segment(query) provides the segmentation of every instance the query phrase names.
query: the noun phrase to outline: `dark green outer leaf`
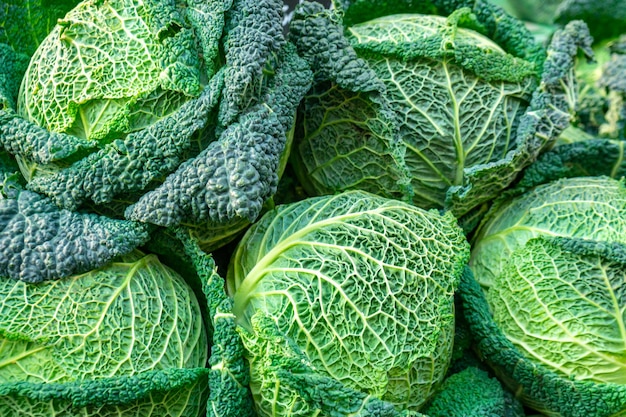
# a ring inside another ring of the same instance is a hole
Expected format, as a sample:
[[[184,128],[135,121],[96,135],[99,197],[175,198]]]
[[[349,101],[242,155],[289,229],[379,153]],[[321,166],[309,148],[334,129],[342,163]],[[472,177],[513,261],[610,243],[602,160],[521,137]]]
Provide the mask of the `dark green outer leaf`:
[[[125,254],[147,241],[148,237],[147,225],[124,220],[116,220],[93,214],[80,213],[58,208],[47,199],[31,191],[23,190],[14,198],[0,199],[0,276],[31,282],[61,278],[71,275],[88,271],[104,265],[117,256]]]
[[[81,1],[79,0],[1,0],[0,5],[0,43],[5,43],[9,45],[16,51],[31,56],[42,41],[53,29],[59,19]]]
[[[626,32],[626,1],[622,0],[604,0],[600,2],[591,0],[562,0],[559,5],[554,16],[554,21],[562,25],[573,20],[584,20],[588,25],[595,42],[605,39],[617,36]]]
[[[71,417],[79,415],[86,417],[117,417],[121,414],[131,417],[157,417],[166,416],[173,412],[182,417],[197,417],[204,409],[204,394],[208,370],[204,368],[190,368],[146,372],[130,377],[120,377],[63,384],[52,383],[48,384],[40,384],[20,382],[0,385],[0,416],[7,417],[22,415],[42,415],[48,417]],[[186,407],[184,414],[177,414]]]
[[[249,105],[248,101],[252,100],[251,93],[255,91],[255,85],[261,77],[264,66],[271,60],[272,56],[278,53],[285,44],[285,40],[282,29],[282,0],[234,0],[233,7],[227,12],[224,45],[226,70],[224,96],[220,106],[219,123],[225,127],[235,122],[237,118]]]
[[[240,114],[238,120],[224,130],[217,141],[213,142],[194,159],[186,161],[155,190],[144,195],[136,204],[129,207],[126,212],[126,218],[167,226],[177,225],[184,221],[194,223],[206,221],[225,223],[237,217],[253,221],[258,216],[265,201],[275,193],[278,181],[278,171],[282,154],[285,148],[286,134],[292,125],[296,108],[311,84],[311,72],[306,63],[296,55],[294,46],[288,43],[278,55],[266,87],[263,91],[264,103],[253,105]]]
[[[626,142],[614,140],[596,138],[573,143],[559,145],[539,157],[536,162],[529,166],[524,172],[518,184],[511,190],[507,192],[505,198],[509,199],[539,185],[548,183],[561,178],[606,176],[617,179],[626,176],[626,157],[625,148]]]
[[[0,144],[13,155],[20,155],[38,164],[46,164],[65,159],[95,149],[97,145],[95,141],[89,141],[67,134],[51,132],[19,116],[12,109],[0,110]]]
[[[626,409],[626,385],[618,384],[585,382],[569,380],[527,360],[502,333],[493,320],[482,289],[473,277],[468,267],[461,279],[459,290],[463,308],[462,314],[466,317],[475,340],[478,351],[483,359],[494,369],[501,380],[529,406],[546,414],[557,417],[610,417],[623,415]]]
[[[15,52],[9,45],[0,42],[0,61],[2,65],[0,68],[0,111],[11,109],[15,110],[20,84],[29,62],[29,58],[27,55]]]
[[[207,403],[207,417],[251,417],[255,416],[252,398],[249,389],[249,367],[244,358],[245,352],[242,340],[236,329],[235,317],[232,313],[232,300],[226,295],[224,280],[218,274],[212,257],[201,249],[196,241],[182,228],[174,228],[172,231],[183,244],[185,261],[193,266],[202,283],[202,289],[207,301],[211,337],[210,338],[211,352],[209,360],[209,374],[208,378],[209,396]]]
[[[222,77],[218,74],[211,81],[200,96],[183,104],[179,110],[143,130],[132,133],[122,140],[115,140],[98,151],[53,174],[36,176],[29,184],[30,189],[47,195],[59,206],[74,211],[89,199],[97,204],[109,203],[119,194],[144,190],[152,182],[174,171],[180,164],[191,144],[191,137],[205,127],[208,121],[210,113],[217,104],[221,93]]]

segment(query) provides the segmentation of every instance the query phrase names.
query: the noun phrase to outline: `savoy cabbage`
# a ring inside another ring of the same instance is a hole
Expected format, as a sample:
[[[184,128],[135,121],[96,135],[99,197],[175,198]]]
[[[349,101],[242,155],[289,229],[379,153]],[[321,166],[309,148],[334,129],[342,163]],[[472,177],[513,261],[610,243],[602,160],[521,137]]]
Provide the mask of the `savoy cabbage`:
[[[314,392],[315,382],[334,385],[356,409],[375,399],[392,404],[396,411],[417,411],[443,379],[451,359],[454,330],[454,292],[469,255],[469,246],[451,213],[444,215],[360,191],[352,191],[333,196],[319,197],[277,207],[250,228],[239,244],[228,272],[228,285],[234,301],[233,311],[244,340],[251,369],[251,386],[259,415],[312,415],[321,411],[321,404],[332,400],[334,394]],[[294,369],[293,363],[303,363],[302,368]]]
[[[623,181],[605,177],[576,177],[573,170],[571,177],[554,180],[546,176],[547,183],[539,184],[540,176],[523,180],[518,189],[512,191],[494,205],[479,227],[474,238],[470,264],[476,280],[468,274],[461,288],[466,316],[475,335],[479,351],[525,404],[547,415],[562,416],[620,416],[626,409],[626,385],[624,313],[626,304],[626,227],[624,212],[626,205],[626,189]]]
[[[17,158],[29,189],[48,196],[59,207],[74,211],[83,209],[161,226],[189,225],[220,229],[215,233],[237,232],[219,227],[225,224],[244,225],[258,216],[264,204],[276,190],[280,166],[297,104],[310,85],[311,74],[305,62],[296,56],[293,46],[285,42],[281,22],[282,4],[279,0],[255,1],[136,1],[122,0],[102,1],[84,0],[66,14],[38,46],[25,69],[22,50],[12,44],[0,49],[11,68],[4,68],[1,73],[3,104],[0,114],[0,143]],[[21,7],[33,7],[34,0]],[[14,88],[21,83],[18,95]]]
[[[291,36],[303,57],[316,69],[314,86],[304,99],[292,155],[296,172],[308,192],[315,195],[356,188],[408,201],[425,208],[445,208],[463,217],[495,197],[515,180],[522,169],[526,166],[568,126],[573,110],[573,82],[571,71],[578,46],[590,54],[591,39],[584,24],[576,22],[554,37],[547,52],[537,43],[521,22],[488,2],[442,1],[335,1],[335,11],[326,11],[314,3],[303,3],[291,25]]]
[[[178,409],[183,416],[196,416],[205,408],[207,393],[207,369],[208,339],[199,303],[190,287],[177,273],[161,264],[154,255],[145,255],[136,251],[119,258],[102,268],[60,280],[50,281],[36,285],[3,277],[0,286],[0,415],[38,415],[55,416],[88,415],[113,416],[122,413],[135,413],[130,415],[157,416],[167,415],[173,409]]]

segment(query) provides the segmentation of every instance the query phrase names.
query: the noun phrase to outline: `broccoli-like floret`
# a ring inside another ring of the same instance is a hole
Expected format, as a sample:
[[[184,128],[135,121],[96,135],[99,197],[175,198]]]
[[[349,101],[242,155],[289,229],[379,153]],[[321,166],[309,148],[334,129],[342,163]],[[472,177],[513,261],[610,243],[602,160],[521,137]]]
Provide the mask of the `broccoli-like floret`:
[[[424,408],[424,413],[431,417],[521,417],[525,415],[522,405],[515,399],[511,393],[503,389],[499,381],[494,377],[490,377],[487,372],[473,367],[469,367],[464,370],[449,377],[444,382],[428,405]]]

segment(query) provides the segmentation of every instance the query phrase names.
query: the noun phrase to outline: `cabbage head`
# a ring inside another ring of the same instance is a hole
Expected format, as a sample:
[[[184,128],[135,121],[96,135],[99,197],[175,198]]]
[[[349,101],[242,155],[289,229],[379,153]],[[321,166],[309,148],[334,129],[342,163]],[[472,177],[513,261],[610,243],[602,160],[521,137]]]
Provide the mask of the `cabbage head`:
[[[520,22],[489,2],[437,1],[357,1],[335,1],[337,12],[325,12],[315,5],[306,3],[296,14],[291,25],[292,37],[303,57],[312,63],[316,82],[301,106],[293,153],[293,165],[307,192],[316,195],[357,188],[385,196],[405,200],[423,208],[446,208],[459,218],[495,197],[514,180],[523,167],[531,163],[544,146],[552,141],[569,122],[569,103],[564,99],[569,89],[573,54],[579,45],[588,46],[591,41],[582,22],[555,37],[547,54]]]
[[[155,255],[147,255],[134,251],[99,269],[58,280],[35,284],[4,278],[0,282],[0,415],[83,416],[164,416],[168,415],[197,416],[205,409],[208,392],[207,373],[208,340],[201,308],[193,291],[180,275],[162,264]]]
[[[496,288],[495,283],[513,254],[530,240],[541,236],[571,238],[605,242],[618,242],[626,245],[626,221],[623,217],[623,212],[626,205],[626,195],[622,184],[616,180],[600,177],[580,177],[556,181],[536,187],[515,198],[502,198],[479,227],[474,237],[470,265],[478,282],[487,289]]]
[[[477,282],[483,285],[490,314],[481,313],[483,325],[471,317],[482,309],[480,300],[469,302],[470,319],[486,336],[479,336],[479,351],[495,364],[512,390],[518,393],[527,405],[548,415],[583,416],[591,410],[599,416],[621,416],[626,410],[626,189],[624,181],[605,177],[573,177],[542,184],[511,198],[504,198],[494,206],[480,226],[474,240],[470,264]],[[500,332],[512,346],[504,348],[497,339]],[[499,330],[489,337],[488,323],[492,320]],[[503,352],[491,358],[491,349]]]
[[[360,191],[351,191],[339,195],[313,198],[277,207],[249,229],[234,254],[228,274],[228,287],[234,298],[233,310],[244,341],[251,370],[251,387],[259,414],[263,416],[305,416],[330,413],[352,414],[382,401],[397,412],[419,409],[443,379],[451,359],[454,330],[454,292],[469,254],[469,245],[450,212],[444,215]]]
[[[0,144],[17,158],[28,188],[49,198],[59,207],[73,211],[81,209],[159,226],[190,225],[216,227],[217,241],[230,231],[219,228],[229,223],[237,231],[260,214],[263,205],[276,191],[281,160],[294,119],[295,108],[310,85],[311,75],[306,63],[296,56],[295,48],[286,42],[282,29],[281,0],[109,0],[83,0],[60,18],[34,51],[25,70],[16,27],[7,32],[8,45],[0,45],[0,58],[10,64],[0,70]],[[27,0],[22,9],[35,8],[42,0]]]

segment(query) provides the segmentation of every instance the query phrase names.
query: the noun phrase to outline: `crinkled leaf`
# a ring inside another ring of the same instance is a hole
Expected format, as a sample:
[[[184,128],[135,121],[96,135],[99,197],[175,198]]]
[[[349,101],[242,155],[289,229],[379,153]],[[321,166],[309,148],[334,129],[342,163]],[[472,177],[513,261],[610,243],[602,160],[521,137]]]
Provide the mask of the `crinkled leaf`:
[[[72,417],[79,415],[86,417],[118,417],[122,415],[130,417],[156,417],[174,415],[182,417],[196,417],[205,410],[207,368],[181,368],[146,372],[128,377],[116,377],[62,384],[58,383],[39,383],[19,382],[0,384],[0,415],[14,416],[23,415],[34,415],[50,417]]]
[[[521,404],[510,392],[505,390],[497,379],[489,375],[486,371],[473,367],[469,367],[464,370],[453,375],[446,379],[429,404],[425,407],[424,412],[430,417],[464,417],[468,416],[477,417],[524,417],[525,413]]]
[[[477,281],[487,288],[491,287],[515,250],[524,246],[527,241],[538,236],[557,236],[626,243],[626,190],[623,183],[606,177],[579,177],[559,180],[535,188],[516,198],[508,198],[498,201],[487,215],[474,236],[474,241],[470,263]]]
[[[250,321],[257,311],[262,311],[276,321],[280,331],[298,345],[317,372],[403,409],[415,410],[427,399],[433,387],[443,378],[450,359],[454,324],[452,295],[457,277],[466,261],[468,247],[452,216],[422,210],[401,202],[358,191],[331,196],[319,197],[279,207],[269,212],[247,232],[238,247],[229,270],[229,291],[234,294],[234,311],[240,326],[251,331],[253,326]],[[252,370],[251,387],[264,414],[272,414],[265,405],[271,404],[276,388]]]
[[[465,170],[463,185],[452,186],[446,193],[446,207],[460,216],[469,213],[472,208],[497,196],[518,177],[521,170],[535,160],[541,151],[554,142],[564,129],[568,127],[574,111],[575,102],[571,101],[570,96],[575,95],[574,60],[580,47],[589,57],[593,56],[591,49],[591,39],[587,29],[583,22],[577,21],[569,24],[553,36],[544,65],[541,84],[534,95],[530,106],[520,120],[515,139],[516,143],[512,150],[500,159],[484,165],[480,164]]]
[[[32,282],[62,278],[74,274],[85,272],[103,266],[117,256],[126,254],[148,240],[148,231],[146,225],[125,220],[116,220],[94,214],[76,212],[60,209],[47,199],[31,191],[25,190],[0,200],[0,276]]]
[[[295,148],[294,167],[307,192],[316,195],[357,188],[408,201],[425,208],[448,208],[460,217],[496,196],[515,179],[521,169],[532,161],[548,141],[562,129],[563,119],[540,114],[527,114],[528,110],[548,107],[546,97],[553,93],[555,71],[545,64],[546,80],[553,83],[544,89],[547,94],[530,101],[543,65],[542,51],[522,25],[487,3],[452,2],[433,2],[428,6],[406,2],[389,3],[341,2],[346,15],[325,10],[306,2],[296,14],[291,34],[300,52],[313,66],[318,84],[305,99]],[[339,74],[352,64],[359,68],[358,85],[344,83]],[[559,51],[573,55],[561,39],[555,42],[553,59],[564,64]],[[368,13],[375,20],[353,22],[352,5]],[[578,45],[586,40],[582,28],[571,28],[580,32],[579,38],[566,41]],[[449,17],[416,15],[420,12],[440,13]]]
[[[68,158],[96,148],[96,143],[67,134],[51,132],[19,116],[12,109],[0,110],[0,143],[6,150],[15,155],[19,155],[38,164],[47,164]]]
[[[562,178],[607,176],[616,179],[626,176],[626,159],[625,148],[626,142],[615,140],[592,138],[577,142],[559,145],[539,157],[533,164],[526,168],[520,180],[513,189],[506,193],[509,199],[511,195],[518,195],[538,185],[545,184]]]
[[[218,274],[212,257],[201,249],[195,240],[189,237],[186,231],[180,227],[173,231],[183,244],[184,255],[188,262],[192,264],[202,283],[202,289],[207,300],[208,312],[211,328],[211,353],[209,361],[209,396],[207,406],[207,415],[218,417],[241,417],[254,416],[252,399],[249,389],[249,367],[244,358],[244,349],[243,342],[236,329],[235,317],[232,313],[232,300],[226,295],[224,280]]]
[[[410,416],[417,417],[422,415],[408,410],[397,411],[393,405],[360,391],[348,387],[336,379],[316,371],[300,348],[279,330],[272,318],[260,311],[251,318],[253,333],[240,329],[249,357],[252,362],[251,369],[255,372],[254,377],[262,382],[260,390],[275,390],[278,385],[280,388],[274,397],[261,397],[258,407],[265,416],[269,410],[283,416],[307,416],[319,414],[331,417],[339,417],[349,415],[357,417],[393,417]]]
[[[601,2],[596,2],[588,0],[562,0],[557,9],[554,18],[555,22],[562,24],[575,20],[582,20],[586,22],[595,41],[597,42],[603,39],[614,37],[626,32],[626,2],[623,0],[604,0]]]
[[[149,113],[155,119],[176,109],[183,101],[196,96],[201,92],[201,64],[194,32],[185,22],[183,11],[174,1],[151,0],[140,3],[117,0],[111,0],[104,4],[96,1],[84,1],[62,18],[35,52],[25,76],[18,100],[18,112],[24,117],[51,131],[67,133],[94,140],[114,138],[142,128]]]
[[[239,114],[255,100],[254,94],[266,63],[271,59],[272,55],[279,53],[285,42],[282,27],[282,8],[283,2],[279,0],[234,0],[233,6],[227,14],[226,33],[224,42],[225,58],[225,84],[224,97],[221,103],[219,119],[222,126],[227,126],[236,121]]]
[[[299,53],[313,68],[316,82],[331,80],[341,87],[356,92],[383,92],[385,88],[384,84],[376,79],[376,75],[368,66],[366,62],[358,57],[348,41],[343,35],[343,29],[339,16],[332,11],[325,9],[320,3],[305,1],[297,8],[290,26],[290,38],[296,45]]]
[[[602,383],[626,384],[626,276],[626,245],[618,243],[591,241],[584,239],[551,239],[539,237],[530,240],[512,253],[507,264],[496,278],[487,296],[494,320],[503,333],[530,361],[541,365],[564,377],[580,381],[591,381]]]
[[[129,207],[126,212],[127,218],[167,226],[180,224],[184,220],[195,223],[206,221],[225,223],[237,217],[252,221],[258,216],[265,201],[276,191],[279,167],[286,140],[286,133],[291,127],[295,110],[301,99],[310,86],[311,74],[305,62],[296,55],[293,46],[288,46],[283,49],[272,77],[264,93],[265,103],[250,107],[232,124],[223,132],[218,140],[212,143],[195,158],[184,163],[155,190],[146,194],[134,205]]]
[[[562,377],[551,371],[528,360],[514,346],[504,335],[493,319],[483,291],[478,283],[474,280],[469,267],[462,277],[458,293],[461,297],[463,309],[461,313],[466,317],[474,338],[476,348],[482,358],[498,371],[499,378],[528,406],[545,414],[575,417],[587,417],[591,415],[599,417],[611,417],[622,414],[626,408],[626,384],[598,383],[583,381],[575,381]]]
[[[192,146],[192,137],[206,126],[211,112],[217,104],[221,92],[222,80],[218,73],[199,97],[183,104],[179,110],[144,129],[130,134],[124,139],[115,140],[101,149],[77,161],[70,166],[48,175],[38,175],[30,181],[29,188],[48,196],[58,205],[73,211],[89,199],[97,204],[108,203],[115,197],[123,193],[142,191],[152,183],[175,170],[180,164]]]
[[[15,52],[9,45],[0,42],[0,60],[3,64],[0,68],[0,112],[10,109],[15,109],[20,84],[29,62],[29,58],[27,55]]]
[[[93,380],[118,376],[130,376],[149,371],[176,368],[200,368],[205,366],[208,350],[206,334],[197,299],[182,277],[159,262],[156,256],[134,252],[123,256],[101,268],[55,281],[48,281],[37,285],[3,278],[0,282],[0,355],[3,359],[0,368],[0,384],[19,381],[37,383],[60,383]]]

